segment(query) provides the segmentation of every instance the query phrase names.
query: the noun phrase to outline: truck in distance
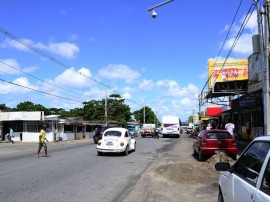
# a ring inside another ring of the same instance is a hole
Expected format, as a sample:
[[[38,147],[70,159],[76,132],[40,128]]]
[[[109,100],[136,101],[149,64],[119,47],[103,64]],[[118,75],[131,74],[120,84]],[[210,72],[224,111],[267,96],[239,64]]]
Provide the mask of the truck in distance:
[[[162,117],[162,122],[161,129],[160,133],[161,133],[163,137],[173,137],[180,138],[181,124],[180,118],[178,116],[172,115],[166,115]]]
[[[156,129],[156,125],[154,124],[143,124],[143,126],[141,130],[141,137],[143,138],[147,136],[149,136],[154,137],[155,129]]]

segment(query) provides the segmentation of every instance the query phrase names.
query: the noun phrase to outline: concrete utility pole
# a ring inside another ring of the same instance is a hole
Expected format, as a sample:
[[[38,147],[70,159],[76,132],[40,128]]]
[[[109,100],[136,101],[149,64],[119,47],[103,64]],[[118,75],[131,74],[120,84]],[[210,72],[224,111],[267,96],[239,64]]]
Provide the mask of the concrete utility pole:
[[[144,107],[144,125],[145,123],[145,105]]]
[[[262,86],[263,92],[263,101],[264,121],[264,135],[270,135],[270,125],[269,121],[270,116],[269,93],[269,23],[269,6],[270,0],[265,0],[264,3],[265,13],[264,24],[265,22],[264,32],[265,36],[264,40],[265,42],[265,46],[260,49],[264,52],[263,76],[263,88]]]
[[[107,127],[108,123],[108,113],[107,100],[107,85],[105,88],[105,124]]]

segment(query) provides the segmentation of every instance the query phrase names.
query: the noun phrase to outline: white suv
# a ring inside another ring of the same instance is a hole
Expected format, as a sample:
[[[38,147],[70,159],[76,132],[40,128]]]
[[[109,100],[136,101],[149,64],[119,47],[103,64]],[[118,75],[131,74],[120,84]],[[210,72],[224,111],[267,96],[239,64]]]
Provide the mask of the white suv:
[[[251,142],[238,159],[232,167],[230,164],[225,162],[220,162],[215,165],[216,170],[220,171],[219,174],[219,189],[218,202],[263,202],[270,201],[270,136],[263,136],[255,139]]]

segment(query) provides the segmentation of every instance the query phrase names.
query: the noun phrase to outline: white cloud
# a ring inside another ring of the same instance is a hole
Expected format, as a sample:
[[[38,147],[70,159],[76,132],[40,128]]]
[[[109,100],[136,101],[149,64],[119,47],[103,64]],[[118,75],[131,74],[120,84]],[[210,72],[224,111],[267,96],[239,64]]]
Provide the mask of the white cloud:
[[[124,93],[122,96],[122,97],[127,99],[131,99],[132,95],[129,93]]]
[[[6,73],[11,74],[17,74],[20,73],[16,70],[17,69],[21,69],[20,68],[20,65],[18,63],[15,59],[1,59],[0,66],[0,70],[1,68],[0,74]],[[15,69],[14,68],[15,68],[17,68]]]
[[[234,48],[233,47],[233,52],[236,53],[249,56],[252,52],[252,36],[258,33],[257,17],[257,13],[255,11],[251,16],[249,20],[246,25],[244,30],[237,42]],[[231,36],[226,42],[224,46],[224,50],[230,50],[235,42],[236,36],[238,33],[240,29],[243,22],[244,22],[245,16],[239,21],[239,23],[233,25],[231,32]],[[227,24],[224,29],[224,30],[228,31],[229,27]]]
[[[79,48],[74,44],[68,42],[54,43],[50,42],[47,47],[46,47],[48,51],[66,58],[74,58],[77,53],[79,52]]]
[[[100,70],[98,74],[99,77],[110,79],[118,79],[123,80],[127,83],[132,83],[141,76],[140,75],[137,71],[132,70],[129,66],[123,65],[111,64],[106,67]]]
[[[8,74],[12,74],[14,75],[23,73],[21,71],[25,72],[27,73],[32,72],[38,68],[36,67],[37,66],[27,67],[23,69],[21,69],[20,64],[14,59],[11,58],[7,59],[0,59],[1,63],[0,61],[0,74],[6,73]]]
[[[35,43],[28,39],[21,39],[21,41],[27,46],[25,46],[18,42],[13,40],[5,39],[3,43],[0,46],[0,47],[5,48],[11,47],[14,48],[25,51],[30,51],[30,49],[26,47],[32,47],[36,49],[47,51],[54,54],[59,55],[65,58],[71,59],[75,57],[76,54],[80,51],[77,45],[67,42],[62,42],[58,43],[50,42],[46,45],[40,42]]]
[[[20,94],[32,92],[32,90],[28,89],[29,88],[37,90],[38,88],[35,86],[31,85],[27,79],[28,78],[20,77],[22,78],[18,78],[11,82],[19,85],[16,85],[8,83],[3,83],[5,82],[0,83],[0,94]],[[27,88],[25,88],[26,86]]]
[[[84,67],[83,67],[77,71],[73,68],[68,69],[54,79],[56,84],[63,86],[75,87],[80,88],[87,87],[91,86],[93,82],[92,83],[90,79],[88,79],[92,76],[90,70]]]
[[[133,93],[137,92],[137,89],[129,87],[130,86],[127,86],[125,87],[121,90],[125,93]]]
[[[147,91],[152,90],[155,88],[155,83],[151,80],[145,80],[145,79],[139,84],[139,88],[145,90],[149,90]]]
[[[252,53],[252,34],[242,34],[237,43],[233,49],[233,51],[244,55],[248,55]],[[224,47],[226,50],[230,50],[233,45],[235,42],[235,38],[230,38],[226,43]]]
[[[159,82],[158,80],[156,84],[157,86],[157,87],[163,95],[175,97],[173,96],[181,96],[182,92],[181,88],[180,87],[176,81],[172,80],[159,80]]]
[[[90,98],[88,100],[96,99],[97,100],[101,100],[105,98],[105,91],[104,89],[102,90],[96,87],[91,88],[89,91],[84,92],[86,93],[84,94]]]

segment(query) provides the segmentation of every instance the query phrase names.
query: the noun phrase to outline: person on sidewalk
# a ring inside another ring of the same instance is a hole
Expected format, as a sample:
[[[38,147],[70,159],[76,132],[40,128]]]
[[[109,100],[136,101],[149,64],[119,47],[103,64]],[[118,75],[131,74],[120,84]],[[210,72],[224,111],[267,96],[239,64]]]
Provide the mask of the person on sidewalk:
[[[47,150],[47,146],[45,141],[49,142],[46,138],[46,136],[45,135],[47,126],[45,125],[44,124],[40,132],[39,139],[38,150],[36,158],[39,158],[39,155],[42,147],[44,147],[45,153],[45,157],[49,157]]]
[[[9,129],[8,139],[11,144],[14,144],[13,138],[14,138],[13,130],[10,126]]]
[[[227,124],[225,125],[225,129],[233,136],[234,136],[233,132],[234,132],[235,125],[233,124],[231,119],[229,117]]]

